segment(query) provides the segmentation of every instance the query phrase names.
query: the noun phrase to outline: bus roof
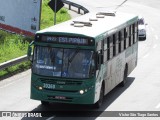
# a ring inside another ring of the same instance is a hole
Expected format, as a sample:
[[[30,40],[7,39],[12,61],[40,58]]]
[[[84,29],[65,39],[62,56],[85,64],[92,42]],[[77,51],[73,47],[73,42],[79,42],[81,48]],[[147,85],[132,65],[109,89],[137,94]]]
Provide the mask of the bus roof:
[[[133,24],[131,23],[135,22],[138,18],[139,17],[131,14],[121,13],[118,12],[114,15],[116,16],[107,16],[101,15],[97,16],[100,18],[96,18],[96,16],[97,13],[88,13],[79,17],[75,18],[70,20],[56,25],[39,31],[36,33],[44,33],[42,34],[48,33],[53,34],[51,33],[70,34],[74,35],[73,34],[85,36],[92,37],[94,38],[104,33],[112,33],[113,30],[118,30],[123,28],[127,26],[128,25]],[[76,21],[86,22],[88,23],[81,24],[77,24],[76,25]],[[83,24],[88,24],[92,26],[86,26]],[[92,21],[89,20],[92,19]],[[74,24],[72,23],[75,23],[75,25]],[[74,20],[75,22],[73,22]]]

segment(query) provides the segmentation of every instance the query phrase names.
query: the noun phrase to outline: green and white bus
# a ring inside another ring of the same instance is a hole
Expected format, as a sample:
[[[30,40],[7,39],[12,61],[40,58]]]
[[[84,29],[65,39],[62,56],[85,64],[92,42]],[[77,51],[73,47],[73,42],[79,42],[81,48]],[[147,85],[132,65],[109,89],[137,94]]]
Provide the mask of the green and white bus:
[[[38,31],[35,36],[35,40],[29,45],[28,56],[31,60],[32,64],[31,81],[31,99],[40,100],[43,105],[54,102],[55,103],[85,104],[92,104],[96,106],[96,107],[100,107],[103,101],[103,97],[118,85],[124,86],[127,77],[133,70],[137,66],[138,46],[138,27],[137,22],[139,17],[134,15],[123,13],[96,12],[98,13],[89,13],[84,15],[68,21],[48,28],[43,30]],[[32,50],[32,45],[34,45],[33,56],[31,56]]]

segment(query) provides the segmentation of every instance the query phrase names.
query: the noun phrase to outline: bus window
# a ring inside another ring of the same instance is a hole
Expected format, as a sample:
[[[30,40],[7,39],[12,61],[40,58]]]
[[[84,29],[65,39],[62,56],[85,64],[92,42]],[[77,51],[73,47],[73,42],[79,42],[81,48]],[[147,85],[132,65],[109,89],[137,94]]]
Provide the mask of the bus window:
[[[56,48],[52,48],[44,47],[37,46],[35,49],[34,56],[33,67],[34,65],[33,70],[33,72],[37,74],[40,74],[50,76],[55,76],[60,77],[61,75],[62,59],[63,49]]]
[[[138,32],[138,25],[136,21],[135,26],[135,32],[134,37],[135,35],[135,40],[133,41],[137,42]]]
[[[107,38],[105,38],[104,41],[104,62],[108,61],[107,60],[107,50],[108,52],[107,47]]]
[[[129,46],[133,45],[132,44],[132,28],[130,24],[129,29]]]
[[[129,27],[127,27],[126,30],[126,42],[125,46],[126,44],[125,48],[128,48],[129,46],[129,38],[130,34],[129,31]]]
[[[132,26],[133,32],[132,37],[133,35],[133,45],[135,42],[135,22]]]
[[[120,47],[122,47],[121,44],[123,42],[121,37],[122,35],[121,36],[121,31],[119,31],[118,34],[118,45],[119,47],[118,52],[120,53],[122,48]]]
[[[104,41],[104,50],[107,50],[107,38],[105,38]]]
[[[105,63],[104,62],[104,38],[101,42],[101,46],[102,44],[101,49],[102,47],[101,52],[101,64]]]
[[[116,35],[114,33],[113,38],[113,58],[116,54]]]
[[[132,24],[131,27],[131,46],[134,42],[134,24]]]
[[[126,32],[123,28],[123,30],[121,30],[121,50],[122,52],[125,48],[126,44],[125,45],[126,41],[126,40],[125,36]]]
[[[110,47],[110,60],[113,56],[113,36],[111,36],[109,37]]]
[[[62,77],[75,78],[89,78],[90,76],[90,68],[94,69],[92,68],[96,67],[91,65],[95,65],[91,62],[93,62],[93,51],[87,50],[76,50],[76,51],[73,49],[64,49],[63,60]]]
[[[118,33],[115,34],[116,38],[115,36],[116,40],[116,56],[119,52],[119,37]]]
[[[124,39],[124,49],[128,48],[127,47],[127,35],[128,37],[127,33],[127,29],[125,27],[125,29],[121,31],[123,37],[124,34],[124,38],[120,37],[122,38],[122,41]]]
[[[89,50],[83,50],[71,49],[53,48],[44,47],[36,46],[35,48],[33,66],[33,72],[36,74],[40,74],[46,76],[60,77],[69,78],[89,78],[93,72],[93,69],[95,69],[95,63],[93,55],[93,51]]]
[[[107,41],[107,60],[111,59],[110,58],[110,40],[108,36]]]

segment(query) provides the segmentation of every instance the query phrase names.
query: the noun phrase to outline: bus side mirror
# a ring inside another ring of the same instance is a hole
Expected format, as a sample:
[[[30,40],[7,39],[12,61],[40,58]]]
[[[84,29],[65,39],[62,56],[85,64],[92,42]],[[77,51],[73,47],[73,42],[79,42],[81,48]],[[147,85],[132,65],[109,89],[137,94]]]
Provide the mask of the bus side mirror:
[[[29,45],[28,50],[27,56],[30,61],[31,59],[32,47],[30,46]]]
[[[96,54],[96,70],[99,70],[101,65],[102,63],[103,65],[103,56],[102,51],[98,51]]]
[[[35,42],[31,42],[28,47],[28,51],[27,54],[28,60],[32,61],[32,46],[34,43]]]

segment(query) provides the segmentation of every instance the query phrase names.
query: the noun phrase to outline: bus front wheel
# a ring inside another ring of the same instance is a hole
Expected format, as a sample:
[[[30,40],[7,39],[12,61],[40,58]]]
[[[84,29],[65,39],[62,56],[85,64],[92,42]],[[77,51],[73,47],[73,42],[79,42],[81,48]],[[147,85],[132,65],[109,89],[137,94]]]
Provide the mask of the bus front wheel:
[[[43,101],[41,101],[41,104],[45,106],[50,104],[48,103],[50,102]]]

